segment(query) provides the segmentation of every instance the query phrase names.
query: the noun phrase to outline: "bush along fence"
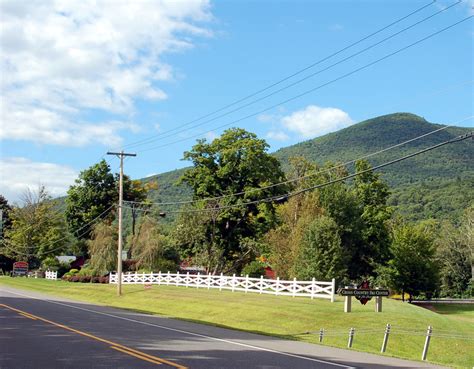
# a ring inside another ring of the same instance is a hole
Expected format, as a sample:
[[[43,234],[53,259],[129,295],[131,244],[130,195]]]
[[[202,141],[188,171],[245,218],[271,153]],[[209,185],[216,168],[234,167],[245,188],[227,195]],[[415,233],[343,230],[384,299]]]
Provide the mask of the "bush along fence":
[[[474,337],[470,337],[466,336],[453,334],[449,332],[438,331],[436,334],[432,326],[428,326],[426,332],[414,330],[404,330],[394,329],[391,324],[387,324],[383,333],[383,338],[381,344],[381,353],[386,353],[390,335],[401,335],[420,336],[424,336],[424,343],[422,347],[420,345],[420,357],[423,361],[427,360],[428,352],[431,339],[449,339],[474,341]],[[360,335],[368,334],[375,335],[382,332],[381,330],[375,329],[357,329],[352,327],[348,330],[327,330],[323,328],[316,332],[307,332],[304,334],[314,334],[319,336],[319,342],[323,344],[324,337],[339,336],[343,336],[347,335],[348,339],[347,344],[347,348],[352,348],[356,333]]]
[[[263,294],[269,294],[286,296],[330,299],[333,303],[335,300],[335,279],[329,282],[316,281],[313,277],[313,281],[281,280],[278,278],[274,280],[259,278],[242,277],[205,274],[182,274],[162,273],[128,273],[122,274],[122,284],[169,285],[189,287],[225,290],[248,292]],[[117,284],[118,278],[116,273],[110,273],[109,280],[110,284]]]

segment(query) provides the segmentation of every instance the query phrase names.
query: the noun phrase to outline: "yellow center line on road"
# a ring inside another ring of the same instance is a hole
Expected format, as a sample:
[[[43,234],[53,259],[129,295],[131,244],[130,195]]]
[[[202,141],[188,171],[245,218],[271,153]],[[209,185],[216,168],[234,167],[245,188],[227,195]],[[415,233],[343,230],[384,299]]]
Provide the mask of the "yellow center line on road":
[[[19,313],[19,315],[21,315],[25,317],[33,320],[37,320],[37,318],[30,315],[26,313]]]
[[[113,349],[127,354],[133,356],[142,360],[151,362],[158,365],[166,364],[175,368],[180,369],[189,369],[186,367],[167,360],[151,355],[145,353],[119,344],[73,328],[46,319],[26,312],[12,307],[4,304],[0,304],[0,306],[10,310],[14,311],[23,316],[35,320],[39,320],[44,322],[55,326],[98,341],[104,343],[108,345]]]
[[[127,354],[150,362],[161,366],[162,362],[157,361],[150,359],[146,357],[139,356],[139,355],[132,352],[128,351],[116,346],[110,346],[110,348],[121,352]]]

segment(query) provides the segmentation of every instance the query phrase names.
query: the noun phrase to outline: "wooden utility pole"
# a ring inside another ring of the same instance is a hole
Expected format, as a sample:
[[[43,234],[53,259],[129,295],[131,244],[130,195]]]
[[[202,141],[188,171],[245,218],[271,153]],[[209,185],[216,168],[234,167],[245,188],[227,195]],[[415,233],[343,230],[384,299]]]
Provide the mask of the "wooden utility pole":
[[[107,155],[117,155],[120,159],[120,165],[119,188],[119,192],[118,215],[118,249],[117,272],[117,295],[120,296],[122,295],[122,214],[123,192],[123,158],[126,156],[131,156],[135,157],[137,155],[133,153],[126,153],[122,150],[121,152],[107,152]]]

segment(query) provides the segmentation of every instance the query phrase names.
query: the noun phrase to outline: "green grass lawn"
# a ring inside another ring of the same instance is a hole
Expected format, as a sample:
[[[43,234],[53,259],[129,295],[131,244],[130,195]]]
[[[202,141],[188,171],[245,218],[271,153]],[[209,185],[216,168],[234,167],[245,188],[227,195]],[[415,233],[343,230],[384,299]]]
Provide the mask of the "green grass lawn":
[[[474,364],[474,326],[472,311],[462,311],[444,310],[441,314],[416,306],[389,299],[383,299],[383,313],[374,313],[374,300],[363,306],[353,300],[353,312],[348,314],[343,312],[343,299],[339,297],[335,303],[326,300],[240,293],[236,292],[155,285],[146,291],[142,285],[125,285],[123,297],[116,297],[116,285],[87,284],[20,278],[0,277],[0,284],[98,304],[123,308],[219,326],[314,343],[318,342],[318,335],[309,332],[317,332],[321,327],[327,331],[323,343],[327,345],[346,348],[349,328],[354,327],[356,331],[353,346],[354,350],[379,353],[386,324],[390,323],[392,327],[386,354],[391,356],[419,360],[421,356],[427,325],[433,326],[433,335],[428,355],[429,361],[455,367],[471,368]],[[465,315],[468,319],[459,319]]]
[[[474,304],[445,304],[437,303],[439,304],[434,304],[429,308],[436,313],[446,315],[453,319],[461,321],[470,323],[474,325]]]

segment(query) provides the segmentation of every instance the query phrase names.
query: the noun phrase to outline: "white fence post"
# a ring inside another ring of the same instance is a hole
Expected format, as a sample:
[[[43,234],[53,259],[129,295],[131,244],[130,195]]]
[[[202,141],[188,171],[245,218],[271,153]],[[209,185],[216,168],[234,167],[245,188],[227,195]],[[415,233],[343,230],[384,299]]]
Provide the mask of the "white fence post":
[[[196,288],[199,289],[200,279],[200,273],[199,271],[197,275]]]
[[[292,297],[295,297],[296,293],[296,278],[294,278],[293,282],[293,286]]]
[[[189,272],[187,272],[186,277],[186,288],[190,287],[189,286]]]
[[[232,279],[232,292],[234,292],[235,288],[235,280],[236,282],[235,278],[235,274],[234,272]]]
[[[179,271],[177,271],[176,278],[176,286],[180,285],[179,284],[179,280],[180,276]]]
[[[335,297],[336,291],[335,280],[333,277],[332,281],[331,290],[331,302],[335,302]]]
[[[261,275],[260,280],[259,289],[259,293],[262,294],[263,288],[263,275]]]
[[[245,283],[245,293],[249,292],[248,291],[249,277],[247,273]]]
[[[280,281],[280,277],[277,277],[276,288],[276,293],[277,297],[279,295]]]
[[[161,271],[159,271],[158,276],[158,285],[161,285],[162,279],[162,275]]]
[[[311,289],[311,299],[314,299],[315,289],[315,279],[313,276],[312,280]]]

